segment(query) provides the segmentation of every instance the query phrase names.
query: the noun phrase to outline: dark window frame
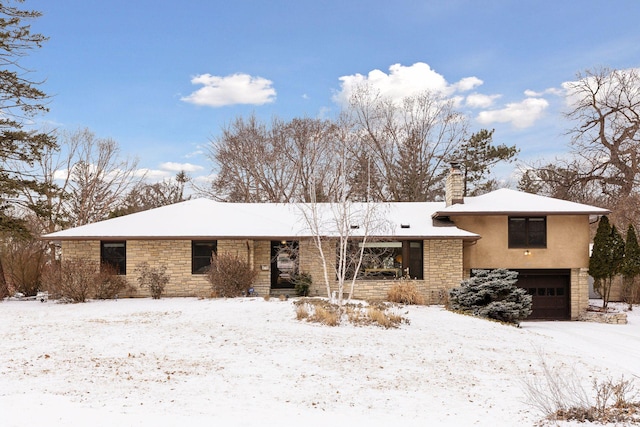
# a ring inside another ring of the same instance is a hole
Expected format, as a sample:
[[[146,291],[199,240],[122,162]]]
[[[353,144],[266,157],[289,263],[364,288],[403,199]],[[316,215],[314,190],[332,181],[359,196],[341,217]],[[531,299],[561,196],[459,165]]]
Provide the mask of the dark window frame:
[[[547,216],[510,216],[508,219],[508,248],[547,248]],[[538,229],[541,223],[542,229]]]
[[[383,280],[396,279],[404,276],[407,272],[412,279],[420,280],[424,279],[424,240],[383,240],[379,241],[368,241],[367,245],[373,248],[376,243],[400,243],[394,256],[395,260],[394,265],[387,268],[381,268],[381,274],[375,273],[369,274],[365,271],[367,270],[366,259],[370,257],[365,255],[357,280]],[[360,241],[354,241],[349,250],[351,253],[360,249],[359,245]],[[350,279],[353,277],[355,265],[351,265],[351,271],[347,273],[346,278]],[[420,246],[412,248],[412,244],[416,244]],[[382,258],[379,262],[382,263]]]
[[[194,275],[206,275],[211,264],[211,257],[217,253],[217,240],[192,240],[191,249],[191,273]],[[203,246],[211,247],[212,249],[208,255],[196,250],[198,246]]]
[[[126,241],[100,241],[100,256],[101,266],[108,266],[116,272],[116,275],[126,275]],[[121,251],[116,250],[121,248]]]

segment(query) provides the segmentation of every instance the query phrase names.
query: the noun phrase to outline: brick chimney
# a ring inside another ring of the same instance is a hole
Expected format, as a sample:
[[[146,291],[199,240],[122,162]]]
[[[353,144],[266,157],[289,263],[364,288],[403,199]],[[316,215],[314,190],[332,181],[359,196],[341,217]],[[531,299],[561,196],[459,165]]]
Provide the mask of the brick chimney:
[[[445,183],[445,196],[446,206],[450,206],[454,204],[463,204],[464,202],[463,196],[464,190],[464,180],[463,175],[460,169],[459,163],[451,163],[451,167]]]

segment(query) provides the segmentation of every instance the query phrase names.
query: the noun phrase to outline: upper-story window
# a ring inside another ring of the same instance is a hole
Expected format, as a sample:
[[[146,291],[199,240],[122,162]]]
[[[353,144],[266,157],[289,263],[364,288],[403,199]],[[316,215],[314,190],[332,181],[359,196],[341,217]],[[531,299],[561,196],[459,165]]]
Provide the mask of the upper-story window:
[[[546,248],[547,243],[546,236],[546,217],[509,217],[508,234],[508,242],[509,248]]]
[[[119,275],[126,275],[126,241],[101,241],[101,264],[109,267]]]
[[[192,274],[206,274],[208,271],[211,265],[212,256],[217,253],[217,241],[192,241]]]

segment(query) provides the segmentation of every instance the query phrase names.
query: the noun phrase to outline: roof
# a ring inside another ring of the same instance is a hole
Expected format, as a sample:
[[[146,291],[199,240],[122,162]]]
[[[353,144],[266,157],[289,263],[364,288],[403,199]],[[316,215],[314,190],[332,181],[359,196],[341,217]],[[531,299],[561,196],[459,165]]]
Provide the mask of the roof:
[[[476,197],[466,197],[463,204],[456,204],[446,207],[444,202],[421,202],[325,204],[230,203],[218,202],[207,199],[195,199],[57,232],[42,236],[48,240],[89,240],[195,239],[250,238],[259,240],[308,237],[315,235],[305,217],[315,208],[319,232],[322,236],[335,237],[339,236],[336,219],[341,216],[334,211],[345,206],[350,209],[349,220],[350,234],[356,236],[366,234],[372,237],[415,239],[458,238],[469,240],[479,239],[480,235],[457,228],[452,222],[442,221],[437,218],[466,215],[607,215],[609,211],[601,208],[507,189],[501,189]],[[367,222],[363,218],[365,211],[372,215]],[[370,230],[365,230],[364,224],[371,224]]]
[[[285,204],[263,203],[230,203],[218,202],[207,199],[194,199],[179,203],[56,232],[42,237],[48,240],[85,240],[90,239],[113,240],[239,238],[268,239],[295,238],[314,235],[304,216],[317,207],[319,228],[323,236],[338,236],[334,211],[340,204]],[[373,224],[367,235],[375,237],[417,238],[421,239],[442,238],[460,238],[470,240],[479,239],[479,235],[458,228],[453,224],[432,219],[433,213],[444,207],[444,202],[396,203],[348,204],[350,211],[350,228],[350,233],[356,236],[365,232],[362,213],[368,211],[373,213],[372,220],[366,223]]]
[[[520,215],[608,215],[609,210],[583,204],[503,188],[477,197],[465,197],[463,204],[455,204],[438,210],[434,213],[434,217],[441,217],[461,215],[495,215],[499,214]]]

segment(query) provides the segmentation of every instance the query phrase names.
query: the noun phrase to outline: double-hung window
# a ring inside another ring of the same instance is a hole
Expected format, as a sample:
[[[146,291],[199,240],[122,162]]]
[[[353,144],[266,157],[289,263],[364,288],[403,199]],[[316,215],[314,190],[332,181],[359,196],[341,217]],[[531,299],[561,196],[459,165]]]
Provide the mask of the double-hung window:
[[[547,243],[546,236],[546,217],[509,217],[508,221],[508,242],[509,248],[546,248]]]

